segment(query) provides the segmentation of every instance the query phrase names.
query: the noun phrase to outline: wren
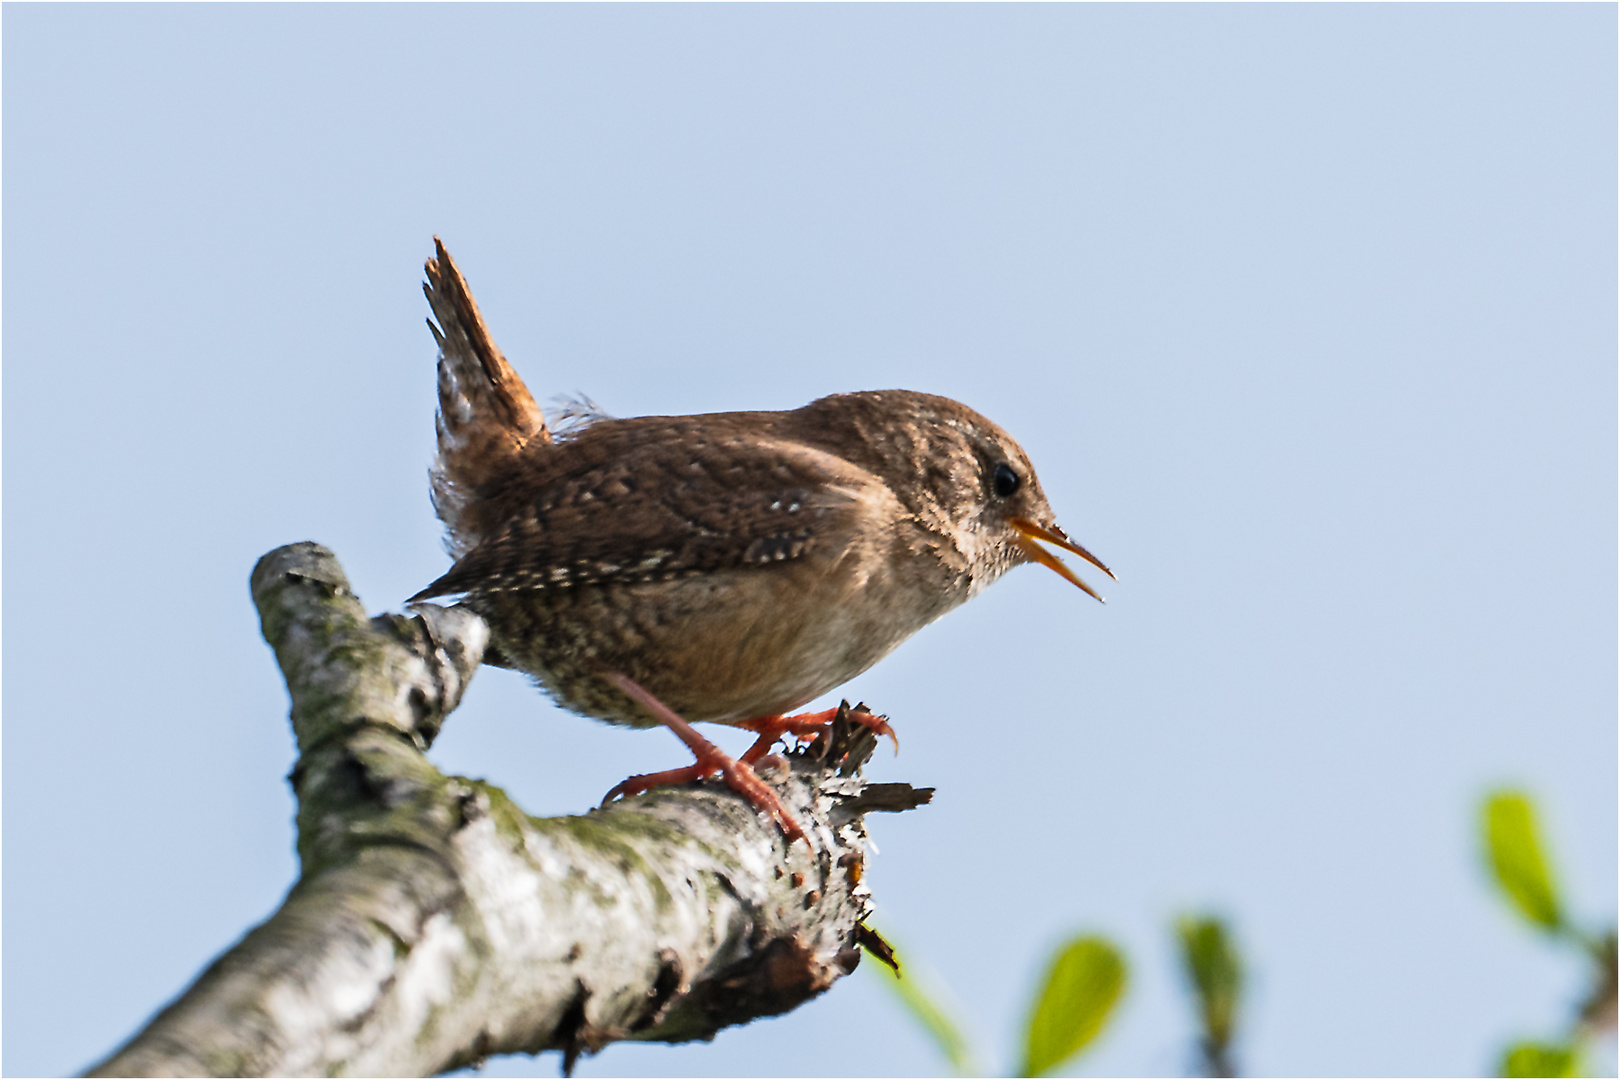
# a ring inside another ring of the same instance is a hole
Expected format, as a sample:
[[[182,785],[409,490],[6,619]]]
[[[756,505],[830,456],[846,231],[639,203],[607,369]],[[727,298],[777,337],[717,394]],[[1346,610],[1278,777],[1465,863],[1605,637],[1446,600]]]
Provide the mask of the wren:
[[[1106,566],[1060,530],[1025,451],[999,426],[954,400],[908,390],[834,394],[795,410],[617,418],[594,416],[553,433],[526,387],[493,342],[460,272],[436,237],[424,284],[439,348],[437,446],[430,491],[455,565],[411,600],[457,595],[491,627],[491,662],[522,670],[564,708],[621,725],[671,727],[697,755],[693,766],[625,780],[607,798],[718,774],[776,821],[790,840],[804,834],[752,768],[782,734],[813,735],[832,714],[790,714],[863,672],[910,636],[1023,562],[1045,564],[1098,600],[1102,599],[1040,542],[1072,552],[1111,576]],[[691,728],[689,721],[729,724],[760,735],[751,750],[733,760]],[[855,718],[892,737],[885,719],[858,712]]]

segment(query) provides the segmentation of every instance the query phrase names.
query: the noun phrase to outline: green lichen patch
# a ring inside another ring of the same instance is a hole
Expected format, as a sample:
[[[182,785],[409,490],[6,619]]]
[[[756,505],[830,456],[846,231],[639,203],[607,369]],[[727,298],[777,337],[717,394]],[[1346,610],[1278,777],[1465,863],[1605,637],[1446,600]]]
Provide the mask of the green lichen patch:
[[[673,905],[673,898],[656,867],[649,863],[642,851],[643,844],[650,850],[666,849],[674,845],[694,842],[675,826],[647,815],[627,812],[609,812],[588,815],[529,820],[530,827],[541,834],[563,839],[583,849],[601,861],[611,863],[627,878],[632,877],[645,883],[651,891],[656,910],[666,911]]]

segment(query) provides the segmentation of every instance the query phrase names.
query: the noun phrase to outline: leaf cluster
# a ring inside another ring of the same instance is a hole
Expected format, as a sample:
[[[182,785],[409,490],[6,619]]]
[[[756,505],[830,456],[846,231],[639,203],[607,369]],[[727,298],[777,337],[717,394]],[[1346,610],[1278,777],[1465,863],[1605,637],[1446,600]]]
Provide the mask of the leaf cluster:
[[[1491,793],[1484,802],[1481,819],[1485,859],[1498,890],[1522,919],[1553,942],[1579,950],[1590,966],[1590,985],[1565,1036],[1554,1040],[1523,1040],[1510,1044],[1502,1053],[1497,1070],[1503,1077],[1568,1077],[1582,1075],[1584,1049],[1597,1032],[1614,1027],[1616,1008],[1616,930],[1585,932],[1570,920],[1542,840],[1534,801],[1523,791],[1504,789]]]
[[[1585,931],[1570,917],[1542,839],[1534,801],[1522,791],[1506,789],[1489,794],[1480,813],[1484,860],[1496,886],[1514,913],[1551,943],[1575,949],[1588,963],[1589,983],[1567,1031],[1560,1039],[1518,1041],[1504,1048],[1497,1071],[1505,1077],[1566,1077],[1582,1075],[1586,1050],[1594,1037],[1615,1027],[1617,992],[1616,931]],[[1098,1039],[1126,990],[1129,969],[1121,951],[1102,936],[1078,935],[1061,944],[1052,956],[1032,1002],[1025,1031],[1022,1057],[1014,1076],[1045,1076],[1069,1062]],[[1203,1070],[1210,1076],[1236,1076],[1231,1050],[1240,1018],[1245,968],[1228,925],[1216,915],[1185,915],[1174,924],[1182,967],[1198,1013]],[[882,977],[928,1033],[959,1075],[981,1075],[967,1040],[917,971],[901,981],[897,962]]]

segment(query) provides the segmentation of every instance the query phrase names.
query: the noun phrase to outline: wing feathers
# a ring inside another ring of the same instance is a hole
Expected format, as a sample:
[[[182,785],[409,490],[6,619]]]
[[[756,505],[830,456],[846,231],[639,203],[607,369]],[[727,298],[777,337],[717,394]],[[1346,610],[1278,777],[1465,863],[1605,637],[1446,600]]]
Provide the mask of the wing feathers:
[[[730,568],[765,567],[817,557],[838,558],[867,499],[883,487],[876,477],[828,453],[791,442],[755,439],[709,445],[695,461],[691,444],[676,433],[662,442],[637,437],[634,470],[622,460],[561,477],[533,492],[520,511],[413,600],[454,593],[571,588],[602,583],[655,581]],[[607,428],[599,428],[580,437],[586,444]],[[547,453],[566,452],[576,444],[563,443]]]

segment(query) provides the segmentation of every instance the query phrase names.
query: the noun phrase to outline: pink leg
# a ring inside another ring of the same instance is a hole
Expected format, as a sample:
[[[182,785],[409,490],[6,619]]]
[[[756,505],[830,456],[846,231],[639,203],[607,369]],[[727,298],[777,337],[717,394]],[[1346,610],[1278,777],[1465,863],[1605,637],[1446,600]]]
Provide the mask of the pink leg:
[[[603,800],[604,805],[618,796],[637,794],[658,786],[689,782],[719,773],[728,785],[776,822],[790,843],[795,839],[808,841],[802,830],[784,808],[776,795],[754,772],[749,760],[734,760],[701,735],[686,721],[629,678],[610,671],[605,678],[668,727],[691,749],[697,759],[693,766],[627,778],[608,793]]]
[[[759,739],[739,760],[750,765],[759,761],[782,735],[790,734],[803,739],[824,733],[837,713],[836,709],[813,713],[805,713],[792,716],[770,716],[753,718],[737,725],[759,734]],[[860,709],[849,712],[850,719],[891,740],[897,755],[899,749],[897,736],[885,718]]]

